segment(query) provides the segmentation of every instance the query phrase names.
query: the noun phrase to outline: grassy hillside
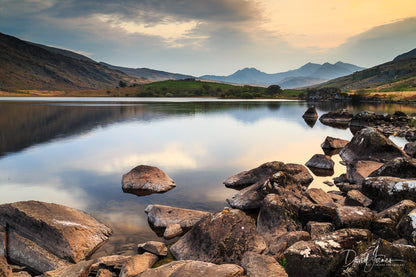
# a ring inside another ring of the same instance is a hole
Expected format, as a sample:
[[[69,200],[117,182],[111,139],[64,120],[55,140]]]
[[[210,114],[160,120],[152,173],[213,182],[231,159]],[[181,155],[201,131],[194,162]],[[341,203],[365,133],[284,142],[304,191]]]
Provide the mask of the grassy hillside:
[[[326,87],[337,87],[347,91],[364,90],[374,92],[412,91],[416,91],[416,56],[392,61],[365,70],[359,71],[347,76],[338,78],[327,82],[317,87],[319,88]]]
[[[90,60],[75,58],[60,54],[59,51],[52,51],[46,47],[42,47],[17,39],[17,38],[0,33],[0,90],[14,91],[25,90],[74,90],[89,89],[112,88],[116,87],[121,80],[128,82],[141,82],[140,78],[130,76]]]

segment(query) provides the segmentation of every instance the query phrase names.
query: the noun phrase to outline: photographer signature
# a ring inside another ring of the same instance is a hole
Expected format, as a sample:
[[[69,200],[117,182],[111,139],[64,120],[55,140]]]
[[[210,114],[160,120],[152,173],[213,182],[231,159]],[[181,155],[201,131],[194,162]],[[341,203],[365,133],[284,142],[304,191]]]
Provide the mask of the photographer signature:
[[[394,259],[385,256],[387,255],[378,254],[379,248],[378,244],[372,252],[363,254],[357,256],[357,252],[351,249],[347,249],[341,252],[342,253],[346,252],[345,262],[344,266],[346,270],[354,264],[365,264],[364,268],[364,272],[368,273],[376,266],[399,266],[397,265],[404,266],[404,260]]]

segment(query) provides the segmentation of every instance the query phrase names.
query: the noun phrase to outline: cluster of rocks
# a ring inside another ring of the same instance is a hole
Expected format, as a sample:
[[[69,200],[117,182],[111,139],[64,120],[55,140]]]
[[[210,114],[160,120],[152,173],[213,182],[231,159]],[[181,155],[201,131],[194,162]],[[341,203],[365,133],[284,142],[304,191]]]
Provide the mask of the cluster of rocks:
[[[394,114],[381,115],[383,114],[377,114],[373,112],[362,112],[354,115],[344,109],[338,111],[325,113],[318,120],[323,124],[333,127],[345,129],[349,128],[353,134],[362,129],[368,127],[373,127],[386,136],[394,135],[395,136],[404,137],[409,141],[416,141],[416,114],[408,115],[397,110]],[[304,114],[303,117],[305,121],[309,126],[313,127],[318,117],[315,107],[311,106]]]
[[[350,142],[328,136],[321,146],[326,155],[318,154],[305,164],[311,169],[334,170],[330,154],[339,153],[347,172],[333,179],[339,190],[326,192],[317,188],[307,188],[314,179],[305,166],[276,161],[268,162],[250,170],[241,172],[226,179],[223,184],[229,188],[238,190],[235,195],[227,200],[229,206],[218,212],[206,212],[159,205],[148,205],[145,210],[151,228],[170,242],[170,249],[162,242],[148,241],[137,246],[138,255],[129,256],[117,255],[88,260],[89,256],[110,237],[112,230],[82,211],[55,204],[31,201],[0,205],[0,276],[100,276],[269,276],[416,276],[416,181],[415,144],[406,144],[405,151],[396,145],[375,128],[370,127],[359,130]],[[173,188],[176,184],[159,168],[141,165],[123,176],[122,187],[123,191],[141,195],[164,192]],[[173,255],[174,261],[164,257]]]

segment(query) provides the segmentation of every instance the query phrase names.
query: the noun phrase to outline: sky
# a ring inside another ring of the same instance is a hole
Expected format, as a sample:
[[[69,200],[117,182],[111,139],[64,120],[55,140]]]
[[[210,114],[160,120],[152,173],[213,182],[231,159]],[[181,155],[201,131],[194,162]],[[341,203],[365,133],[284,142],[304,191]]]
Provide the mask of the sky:
[[[224,0],[28,0],[0,0],[0,32],[33,42],[70,50],[83,54],[97,61],[103,61],[114,65],[137,68],[143,67],[198,76],[206,74],[227,75],[246,67],[254,67],[269,74],[295,69],[309,62],[319,63],[343,61],[365,67],[371,67],[391,60],[398,55],[416,48],[416,5],[414,0]]]

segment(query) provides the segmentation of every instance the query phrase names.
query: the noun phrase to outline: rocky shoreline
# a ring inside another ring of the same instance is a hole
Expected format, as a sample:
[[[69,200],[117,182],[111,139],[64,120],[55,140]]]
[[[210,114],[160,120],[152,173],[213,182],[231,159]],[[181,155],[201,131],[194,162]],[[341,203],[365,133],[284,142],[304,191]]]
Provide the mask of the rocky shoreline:
[[[304,165],[270,161],[250,170],[235,174],[224,181],[226,187],[237,190],[235,195],[227,200],[230,206],[214,213],[150,204],[145,210],[151,228],[166,239],[166,243],[150,241],[137,246],[137,255],[129,256],[116,255],[89,260],[89,256],[111,237],[111,229],[82,211],[55,204],[33,201],[20,202],[0,205],[0,276],[172,276],[416,276],[416,135],[416,129],[412,125],[414,117],[399,113],[382,116],[370,113],[350,114],[345,110],[320,116],[322,124],[346,124],[355,135],[350,141],[327,137],[321,146],[324,154],[317,153]],[[140,196],[174,189],[175,183],[159,168],[141,165],[123,176],[122,189]],[[333,179],[338,190],[327,191],[307,187],[314,180],[307,167],[317,175],[333,170],[332,156],[339,154],[347,172]],[[403,149],[393,143],[387,135],[403,136],[410,141]],[[312,107],[303,116],[310,125],[319,118]]]

